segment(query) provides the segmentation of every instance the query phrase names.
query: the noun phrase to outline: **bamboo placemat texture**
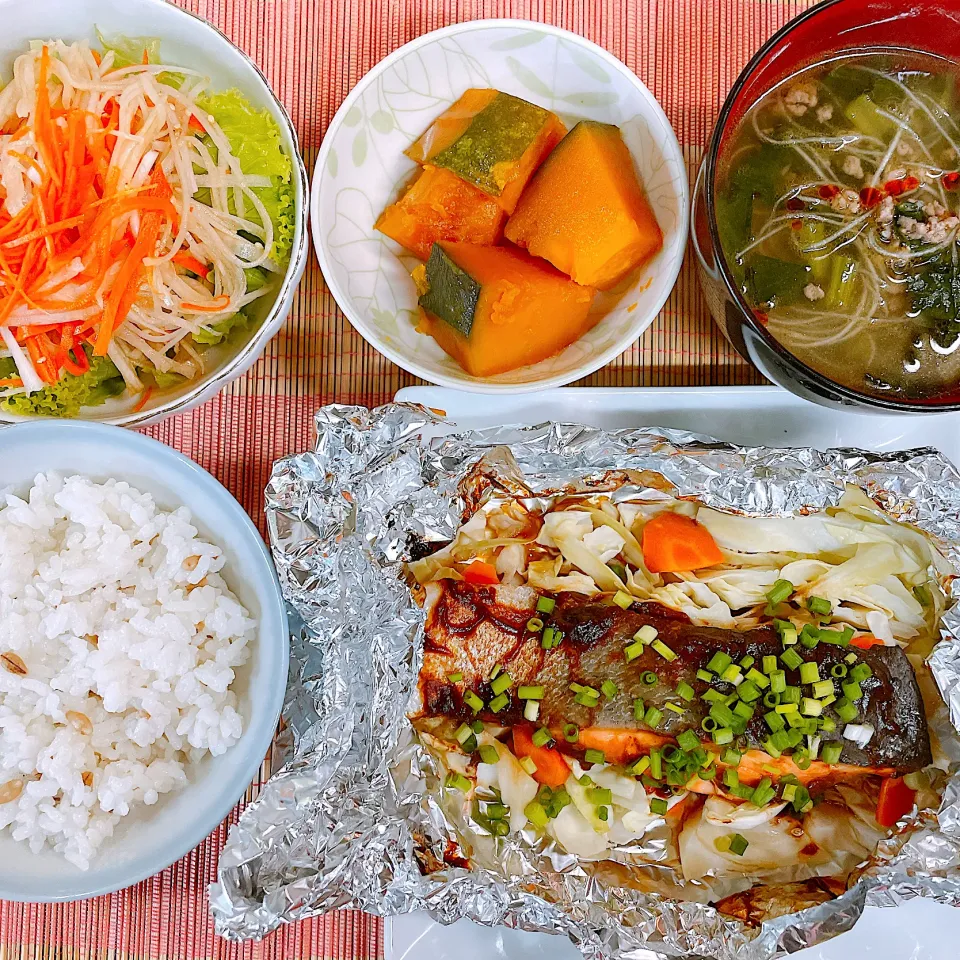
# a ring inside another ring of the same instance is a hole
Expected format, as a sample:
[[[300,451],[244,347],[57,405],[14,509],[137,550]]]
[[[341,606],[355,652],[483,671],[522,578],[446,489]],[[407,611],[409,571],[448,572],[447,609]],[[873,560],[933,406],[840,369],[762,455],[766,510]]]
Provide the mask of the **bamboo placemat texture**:
[[[579,33],[611,51],[639,75],[662,104],[677,133],[686,158],[691,184],[722,100],[744,63],[770,34],[810,4],[810,0],[174,0],[217,26],[260,65],[295,121],[310,173],[324,132],[343,98],[366,71],[402,43],[450,23],[487,17],[514,17],[548,22]],[[251,372],[200,409],[151,429],[150,434],[200,462],[233,492],[263,530],[262,492],[274,459],[311,445],[313,411],[323,403],[342,402],[376,405],[390,400],[399,388],[418,382],[376,353],[352,329],[325,288],[317,264],[312,260],[286,325]],[[351,911],[286,927],[260,943],[230,944],[215,936],[206,903],[206,885],[214,879],[217,855],[226,840],[226,822],[199,848],[160,875],[114,895],[71,905],[29,906],[0,902],[0,960],[83,960],[94,957],[115,960],[334,960],[365,960],[382,956],[381,925],[373,919]],[[592,386],[673,386],[760,383],[760,376],[735,355],[709,318],[689,253],[679,282],[661,315],[643,338],[611,364],[582,382]]]

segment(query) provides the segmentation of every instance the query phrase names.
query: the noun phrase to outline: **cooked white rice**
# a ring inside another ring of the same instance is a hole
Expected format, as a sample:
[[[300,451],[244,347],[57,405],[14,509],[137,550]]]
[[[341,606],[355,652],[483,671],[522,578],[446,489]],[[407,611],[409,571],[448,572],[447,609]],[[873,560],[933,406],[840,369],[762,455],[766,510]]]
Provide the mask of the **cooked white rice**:
[[[243,723],[231,688],[235,668],[247,660],[255,625],[221,578],[223,550],[199,537],[186,508],[166,513],[150,497],[117,480],[99,484],[79,476],[39,475],[26,500],[8,495],[0,509],[0,825],[37,853],[47,844],[86,870],[100,844],[137,804],[156,804],[160,795],[180,788],[188,781],[190,764],[207,754],[220,755],[240,738]]]

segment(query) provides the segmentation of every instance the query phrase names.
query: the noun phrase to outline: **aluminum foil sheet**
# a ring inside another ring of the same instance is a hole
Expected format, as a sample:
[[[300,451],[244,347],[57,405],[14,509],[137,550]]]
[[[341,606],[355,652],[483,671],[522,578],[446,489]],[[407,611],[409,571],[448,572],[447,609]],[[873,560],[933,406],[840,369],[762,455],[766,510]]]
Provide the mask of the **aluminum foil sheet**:
[[[469,499],[490,491],[547,490],[600,478],[608,471],[653,471],[710,505],[770,516],[835,503],[847,481],[860,485],[892,511],[942,538],[953,561],[960,566],[960,474],[940,453],[927,449],[883,455],[850,450],[740,448],[685,432],[648,428],[612,432],[564,423],[453,434],[440,417],[418,406],[393,404],[373,410],[335,405],[318,411],[316,450],[277,462],[265,495],[271,540],[294,631],[291,671],[275,774],[230,833],[210,899],[218,931],[229,939],[261,938],[280,924],[341,907],[354,907],[384,916],[423,909],[443,923],[461,918],[569,936],[587,958],[711,957],[762,960],[798,950],[851,928],[867,905],[891,906],[920,895],[960,907],[960,605],[948,613],[930,665],[947,705],[930,722],[950,758],[942,808],[919,816],[906,830],[882,844],[853,887],[837,899],[791,903],[791,912],[751,927],[721,915],[709,905],[619,886],[562,853],[545,862],[523,838],[506,838],[502,856],[474,856],[470,870],[455,856],[460,829],[470,829],[437,802],[437,766],[415,737],[405,714],[417,684],[424,619],[400,574],[413,538],[440,545],[453,537]],[[461,481],[483,456],[483,480],[461,491]]]

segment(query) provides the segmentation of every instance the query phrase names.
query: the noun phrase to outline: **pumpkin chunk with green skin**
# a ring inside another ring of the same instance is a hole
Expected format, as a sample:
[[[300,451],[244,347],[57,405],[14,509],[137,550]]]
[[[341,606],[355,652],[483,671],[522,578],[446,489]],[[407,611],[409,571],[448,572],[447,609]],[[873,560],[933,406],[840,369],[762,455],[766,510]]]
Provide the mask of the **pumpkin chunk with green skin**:
[[[535,363],[559,352],[586,332],[599,318],[588,314],[595,290],[577,284],[543,261],[512,247],[486,247],[462,243],[435,244],[427,263],[414,270],[421,311],[420,331],[429,335],[473,377],[486,377]]]
[[[494,199],[448,170],[427,165],[399,200],[385,209],[376,223],[376,228],[421,259],[427,259],[434,243],[440,241],[464,241],[479,244],[496,244],[501,237],[506,214]]]
[[[562,122],[552,112],[511,95],[494,90],[473,88],[466,91],[460,99],[444,112],[405,153],[417,162],[447,169],[492,197],[509,213],[513,211],[522,192],[533,174],[566,132]]]
[[[654,256],[662,248],[662,233],[634,170],[633,161],[617,126],[583,120],[562,140],[531,181],[504,229],[507,238],[535,255],[545,259],[579,283],[605,289],[613,287],[630,272]]]

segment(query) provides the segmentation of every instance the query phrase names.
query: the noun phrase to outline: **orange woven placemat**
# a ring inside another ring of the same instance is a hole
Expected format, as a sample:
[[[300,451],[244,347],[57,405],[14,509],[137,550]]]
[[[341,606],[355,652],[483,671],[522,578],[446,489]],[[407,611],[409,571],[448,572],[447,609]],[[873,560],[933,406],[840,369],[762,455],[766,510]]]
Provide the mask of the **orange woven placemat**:
[[[294,119],[310,171],[326,127],[349,90],[370,67],[404,42],[453,22],[488,17],[513,17],[550,22],[588,37],[619,57],[644,80],[667,111],[685,154],[691,184],[722,99],[745,61],[774,30],[809,5],[808,0],[315,0],[175,0],[216,25],[258,62]],[[352,329],[325,288],[317,265],[311,262],[287,324],[249,374],[198,410],[148,431],[202,464],[233,492],[263,529],[262,493],[273,459],[310,446],[313,413],[319,405],[335,401],[375,405],[387,401],[402,387],[418,381],[379,356]],[[0,902],[0,960],[109,958],[113,960],[208,960],[298,960],[308,958],[364,960],[382,955],[380,922],[351,911],[286,927],[260,943],[230,944],[215,937],[206,902],[206,885],[214,879],[217,855],[226,840],[227,822],[190,855],[156,877],[114,895],[77,904],[36,906]],[[689,254],[680,279],[663,312],[645,336],[611,364],[582,382],[593,386],[757,384],[760,376],[735,355],[708,317]]]

